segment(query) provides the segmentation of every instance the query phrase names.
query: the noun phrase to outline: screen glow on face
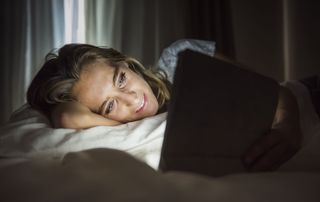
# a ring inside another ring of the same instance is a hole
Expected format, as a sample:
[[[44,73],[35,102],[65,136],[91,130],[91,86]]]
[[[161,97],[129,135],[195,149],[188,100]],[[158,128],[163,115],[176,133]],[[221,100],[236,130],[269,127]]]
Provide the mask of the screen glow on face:
[[[116,68],[101,62],[87,65],[81,73],[79,81],[74,85],[72,93],[77,99],[80,102],[88,107],[92,111],[110,119],[121,122],[126,122],[138,120],[147,117],[155,115],[157,112],[159,107],[158,102],[149,84],[140,76],[134,72],[125,65],[120,66]]]

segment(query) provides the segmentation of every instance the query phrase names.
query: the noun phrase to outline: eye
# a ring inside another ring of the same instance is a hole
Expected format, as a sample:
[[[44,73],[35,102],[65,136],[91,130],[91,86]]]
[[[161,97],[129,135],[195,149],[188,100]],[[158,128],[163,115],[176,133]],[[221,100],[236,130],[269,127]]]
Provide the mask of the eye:
[[[123,88],[125,85],[127,80],[126,73],[124,72],[122,72],[119,74],[118,83],[119,88]]]
[[[111,113],[114,107],[114,100],[111,100],[107,105],[106,112],[104,113],[108,114]]]

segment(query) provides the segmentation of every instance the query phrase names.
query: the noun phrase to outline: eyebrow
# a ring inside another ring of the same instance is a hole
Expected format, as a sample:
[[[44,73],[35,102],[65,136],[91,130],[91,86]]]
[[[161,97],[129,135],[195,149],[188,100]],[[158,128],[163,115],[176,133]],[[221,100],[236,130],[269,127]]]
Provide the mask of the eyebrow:
[[[115,70],[113,72],[113,86],[116,86],[116,82],[120,71],[118,70],[120,69],[115,67]],[[102,115],[103,113],[104,105],[107,103],[108,99],[104,101],[103,102],[100,106],[98,111],[100,115],[101,114]]]

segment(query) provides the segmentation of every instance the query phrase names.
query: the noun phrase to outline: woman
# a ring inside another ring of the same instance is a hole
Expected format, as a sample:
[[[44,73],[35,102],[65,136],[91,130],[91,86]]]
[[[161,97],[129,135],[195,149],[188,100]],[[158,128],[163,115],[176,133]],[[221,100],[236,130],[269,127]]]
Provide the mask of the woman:
[[[106,125],[110,126],[137,120],[157,114],[166,110],[166,106],[170,98],[170,83],[167,79],[165,74],[159,70],[146,69],[136,60],[126,56],[111,48],[101,48],[84,44],[69,44],[60,49],[58,55],[49,54],[45,63],[32,82],[27,93],[27,100],[30,105],[46,114],[51,120],[54,127],[82,129],[100,125]],[[244,163],[251,170],[270,170],[275,169],[297,152],[300,146],[301,136],[297,103],[290,91],[285,88],[281,87],[279,97],[278,105],[273,123],[268,135],[264,136],[251,147],[244,156]]]
[[[170,97],[170,83],[162,71],[153,69],[146,69],[135,59],[128,57],[117,51],[111,48],[101,48],[85,44],[69,44],[60,49],[58,55],[51,54],[47,55],[47,60],[32,82],[27,93],[27,101],[32,107],[41,111],[49,117],[54,127],[73,128],[78,129],[87,128],[100,125],[116,125],[141,119],[165,111],[166,105]]]

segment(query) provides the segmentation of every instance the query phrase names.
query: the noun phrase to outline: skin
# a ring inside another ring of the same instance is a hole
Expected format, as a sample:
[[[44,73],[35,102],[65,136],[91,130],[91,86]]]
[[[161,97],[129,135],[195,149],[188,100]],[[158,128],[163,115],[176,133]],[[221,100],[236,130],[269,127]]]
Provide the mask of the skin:
[[[278,103],[273,123],[267,134],[256,141],[252,145],[243,155],[243,163],[248,170],[253,172],[264,171],[270,171],[278,169],[282,164],[288,160],[300,149],[301,145],[302,132],[301,131],[299,119],[299,113],[298,104],[295,97],[290,90],[285,87],[280,86],[278,101]],[[214,57],[240,66],[245,66],[217,52]],[[249,70],[251,68],[245,67]]]
[[[80,79],[74,86],[71,93],[77,98],[78,102],[72,102],[60,104],[55,107],[52,112],[52,120],[55,127],[82,129],[102,125],[111,126],[129,122],[155,115],[159,108],[157,100],[150,87],[145,80],[131,70],[124,63],[119,69],[119,73],[114,82],[113,75],[116,73],[114,68],[104,63],[96,63],[88,66],[81,72]],[[302,136],[299,121],[298,105],[294,96],[287,88],[280,87],[278,104],[274,120],[271,128],[269,132],[250,147],[243,155],[243,162],[249,171],[266,171],[275,170],[294,155],[299,149]],[[147,98],[143,110],[139,110],[144,97]],[[111,106],[110,101],[114,102],[109,113],[105,113],[106,109]],[[106,105],[101,104],[107,100]],[[125,74],[125,81],[123,78]]]
[[[301,145],[301,141],[302,135],[299,120],[299,114],[298,105],[296,100],[294,96],[289,89],[284,87],[280,87],[279,98],[276,112],[274,120],[271,128],[269,132],[252,145],[244,155],[244,163],[249,171],[269,171],[278,169],[281,165],[289,159],[300,149]]]
[[[142,119],[156,114],[159,108],[158,102],[151,88],[145,80],[140,76],[127,67],[126,63],[124,63],[119,67],[118,72],[114,67],[102,62],[98,62],[84,67],[80,75],[80,79],[74,84],[72,91],[72,95],[76,98],[78,102],[72,102],[60,104],[53,110],[52,117],[55,126],[59,127],[81,129],[101,125],[116,125]]]

